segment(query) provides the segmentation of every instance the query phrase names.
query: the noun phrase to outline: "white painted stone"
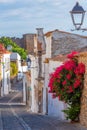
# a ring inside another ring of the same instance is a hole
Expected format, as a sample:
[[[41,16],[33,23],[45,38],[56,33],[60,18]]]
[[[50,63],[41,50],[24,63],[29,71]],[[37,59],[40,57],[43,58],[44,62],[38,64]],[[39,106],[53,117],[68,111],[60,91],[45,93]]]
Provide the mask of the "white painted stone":
[[[47,63],[45,63],[44,68],[44,79],[45,77],[44,82],[43,95],[43,114],[46,114],[47,112],[47,98],[46,95],[47,97],[46,90],[48,88],[48,84],[49,70],[49,64]]]
[[[66,104],[63,102],[58,100],[60,99],[56,98],[54,99],[53,100],[52,95],[51,93],[48,93],[48,115],[55,116],[59,117],[58,118],[63,120],[64,118],[65,120],[65,116],[63,112],[62,111],[64,108],[65,110]],[[49,65],[49,74],[53,72],[55,69],[57,67],[63,64],[61,63],[63,62],[53,61],[50,60]],[[48,85],[49,81],[50,80],[46,81]]]
[[[2,83],[1,92],[1,96],[8,94],[11,88],[9,87],[11,87],[10,84],[10,54],[6,54],[8,53],[4,54],[3,55],[1,61],[1,73]]]
[[[27,104],[26,103],[26,84],[25,79],[25,75],[23,73],[23,103]]]

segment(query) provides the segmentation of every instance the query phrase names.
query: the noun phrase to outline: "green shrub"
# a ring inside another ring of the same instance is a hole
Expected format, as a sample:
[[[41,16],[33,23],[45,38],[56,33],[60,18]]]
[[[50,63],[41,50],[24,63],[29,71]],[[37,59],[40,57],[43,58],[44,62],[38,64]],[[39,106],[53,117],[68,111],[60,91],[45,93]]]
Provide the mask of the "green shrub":
[[[10,65],[10,73],[11,77],[13,77],[17,75],[18,71],[18,70],[17,66],[15,62],[11,62]]]

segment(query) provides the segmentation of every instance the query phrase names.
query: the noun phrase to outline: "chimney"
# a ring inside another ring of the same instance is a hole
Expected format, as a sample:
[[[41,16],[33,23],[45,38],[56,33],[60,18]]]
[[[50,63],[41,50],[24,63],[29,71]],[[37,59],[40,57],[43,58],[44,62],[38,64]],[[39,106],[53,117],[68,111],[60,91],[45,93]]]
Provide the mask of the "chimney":
[[[37,41],[38,47],[38,51],[42,51],[42,53],[45,53],[46,48],[46,44],[43,31],[43,28],[39,28],[35,29],[37,30]]]

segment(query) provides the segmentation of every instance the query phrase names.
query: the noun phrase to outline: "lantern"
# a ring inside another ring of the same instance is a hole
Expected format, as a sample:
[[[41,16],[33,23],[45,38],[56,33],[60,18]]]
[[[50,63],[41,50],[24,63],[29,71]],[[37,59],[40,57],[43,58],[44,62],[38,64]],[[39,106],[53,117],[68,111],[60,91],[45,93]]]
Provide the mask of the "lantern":
[[[86,11],[84,10],[82,6],[80,6],[78,2],[77,2],[75,6],[73,7],[72,11],[70,11],[73,24],[74,25],[76,30],[80,30],[81,28],[82,23],[83,25],[84,16]]]

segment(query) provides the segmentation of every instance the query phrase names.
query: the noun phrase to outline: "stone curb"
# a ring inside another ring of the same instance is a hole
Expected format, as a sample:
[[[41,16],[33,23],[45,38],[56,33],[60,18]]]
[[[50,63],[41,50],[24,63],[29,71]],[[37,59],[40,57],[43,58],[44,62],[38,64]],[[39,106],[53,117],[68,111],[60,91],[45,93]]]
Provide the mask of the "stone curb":
[[[0,111],[0,130],[3,130],[3,124],[2,120],[1,109]]]

